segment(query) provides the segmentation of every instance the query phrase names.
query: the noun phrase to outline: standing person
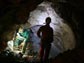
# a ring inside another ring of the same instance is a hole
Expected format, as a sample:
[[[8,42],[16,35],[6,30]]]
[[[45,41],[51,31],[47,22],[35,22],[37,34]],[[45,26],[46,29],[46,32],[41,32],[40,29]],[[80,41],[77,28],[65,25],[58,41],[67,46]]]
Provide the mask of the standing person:
[[[40,53],[40,57],[41,61],[42,61],[46,62],[48,59],[51,46],[51,44],[53,41],[53,29],[50,27],[51,19],[52,18],[48,17],[46,19],[46,25],[40,27],[37,33],[38,37],[41,38],[41,44]],[[44,52],[45,50],[45,54]]]

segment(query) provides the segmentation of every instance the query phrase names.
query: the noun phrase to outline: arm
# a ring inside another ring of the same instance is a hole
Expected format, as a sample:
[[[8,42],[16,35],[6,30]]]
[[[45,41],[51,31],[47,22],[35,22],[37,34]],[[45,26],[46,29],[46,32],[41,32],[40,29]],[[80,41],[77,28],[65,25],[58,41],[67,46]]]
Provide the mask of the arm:
[[[52,28],[51,37],[51,38],[53,42],[53,37],[54,35],[52,27],[51,30]]]
[[[43,27],[40,27],[40,28],[37,32],[37,36],[40,38],[41,37],[40,32],[41,34],[41,29]]]
[[[18,32],[17,34],[17,38],[24,39],[26,38],[22,37]]]

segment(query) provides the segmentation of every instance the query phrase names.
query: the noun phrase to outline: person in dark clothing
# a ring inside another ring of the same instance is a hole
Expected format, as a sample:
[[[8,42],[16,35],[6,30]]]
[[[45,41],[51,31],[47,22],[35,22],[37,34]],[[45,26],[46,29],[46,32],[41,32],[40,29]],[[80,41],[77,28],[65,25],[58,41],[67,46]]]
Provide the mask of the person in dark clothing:
[[[46,25],[40,27],[37,33],[38,37],[41,38],[41,44],[40,53],[40,57],[41,61],[42,61],[46,62],[48,59],[51,46],[51,44],[53,41],[53,29],[50,27],[51,19],[52,18],[48,17],[46,19]],[[45,53],[44,54],[44,52],[45,52]]]

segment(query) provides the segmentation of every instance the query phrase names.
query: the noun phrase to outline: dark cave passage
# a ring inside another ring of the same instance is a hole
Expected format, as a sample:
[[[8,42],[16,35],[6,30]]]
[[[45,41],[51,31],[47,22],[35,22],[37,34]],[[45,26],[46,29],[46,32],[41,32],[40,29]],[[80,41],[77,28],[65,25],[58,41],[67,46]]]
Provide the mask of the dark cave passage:
[[[40,4],[39,4],[35,10],[31,12],[30,13],[28,21],[30,23],[30,27],[34,26],[32,27],[39,25],[45,25],[45,18],[47,17],[51,17],[52,21],[50,25],[51,25],[51,26],[54,30],[54,42],[53,42],[56,47],[60,50],[60,52],[66,51],[66,50],[75,48],[75,44],[76,46],[75,42],[76,40],[73,32],[71,28],[65,21],[65,20],[62,19],[53,8],[51,5],[54,3],[48,2],[44,2]],[[37,27],[34,29],[35,32],[35,29],[37,32],[37,29],[36,29]],[[71,39],[73,40],[70,40]]]
[[[61,17],[60,18],[56,12],[51,6],[52,3],[50,2],[44,2],[40,4],[39,4],[35,10],[31,12],[30,13],[28,21],[28,23],[27,23],[23,25],[22,24],[23,28],[30,29],[31,29],[32,32],[30,32],[31,34],[30,42],[32,42],[33,50],[33,51],[38,53],[39,55],[40,43],[40,38],[37,37],[37,32],[39,28],[43,25],[45,25],[45,18],[49,16],[50,18],[51,16],[52,21],[50,25],[51,25],[51,26],[54,30],[54,41],[53,41],[50,53],[50,56],[48,57],[53,58],[57,56],[57,55],[64,52],[65,51],[74,49],[76,44],[75,39],[76,41],[74,34],[72,30],[68,24],[64,22],[64,21]],[[10,48],[14,46],[10,46],[11,44],[9,46]],[[16,52],[19,53],[19,51]]]
[[[53,41],[50,53],[49,59],[52,59],[52,63],[54,62],[55,63],[59,62],[63,63],[60,61],[66,62],[66,63],[70,61],[71,63],[76,61],[74,60],[76,60],[80,63],[81,62],[83,63],[83,50],[82,50],[84,47],[83,30],[83,25],[84,5],[82,0],[73,0],[75,1],[69,0],[44,0],[46,1],[40,0],[28,0],[8,1],[10,0],[3,1],[1,0],[0,3],[0,36],[0,62],[4,62],[5,59],[7,62],[20,62],[22,61],[23,63],[25,62],[29,63],[28,62],[34,63],[32,61],[36,62],[40,59],[38,57],[40,46],[40,38],[37,37],[37,30],[38,30],[40,26],[45,25],[45,18],[47,17],[51,17],[52,21],[50,25],[53,28],[54,32],[54,41]],[[31,37],[30,41],[27,45],[29,46],[27,47],[26,48],[26,53],[22,55],[21,51],[23,50],[18,49],[17,51],[13,50],[14,45],[13,38],[17,29],[19,25],[23,26],[25,30],[26,29],[30,29],[31,31],[30,30]],[[10,58],[10,61],[9,60]]]

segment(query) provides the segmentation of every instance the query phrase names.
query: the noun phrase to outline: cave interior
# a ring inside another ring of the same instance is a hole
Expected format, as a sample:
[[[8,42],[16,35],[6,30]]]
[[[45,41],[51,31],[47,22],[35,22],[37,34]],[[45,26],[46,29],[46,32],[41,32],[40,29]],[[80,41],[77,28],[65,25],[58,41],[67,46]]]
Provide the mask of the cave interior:
[[[3,49],[7,46],[2,44],[4,43],[1,42],[8,41],[12,40],[10,38],[11,35],[14,35],[14,33],[10,34],[7,33],[14,32],[18,27],[18,25],[21,25],[25,27],[26,28],[30,28],[32,31],[31,33],[32,35],[31,39],[33,43],[35,49],[33,50],[38,51],[39,49],[39,45],[38,45],[40,40],[37,36],[36,33],[39,27],[43,25],[44,25],[44,21],[47,16],[51,17],[53,21],[51,25],[52,26],[54,30],[54,34],[57,34],[58,36],[54,36],[54,40],[55,40],[52,45],[53,46],[51,50],[51,63],[55,63],[57,62],[64,63],[62,62],[66,63],[70,61],[70,62],[74,62],[75,63],[77,60],[80,63],[80,62],[84,62],[83,57],[84,59],[83,55],[84,49],[83,51],[84,46],[83,46],[84,44],[83,33],[84,35],[83,30],[83,23],[84,17],[83,19],[84,11],[83,13],[84,9],[84,5],[83,3],[84,1],[82,0],[73,0],[75,1],[71,0],[13,0],[15,1],[9,0],[0,0],[0,36],[1,34],[0,39],[0,44],[1,48],[0,49],[0,53],[1,57],[0,58],[0,62],[4,62],[3,58],[4,59],[9,58],[5,61],[12,62],[10,61],[16,61],[16,59],[12,56],[10,56],[10,55],[13,55],[12,52],[10,54],[7,52],[8,51],[1,53],[2,49]],[[63,29],[65,34],[62,37],[61,32],[63,32]],[[4,55],[7,53],[9,55],[9,57]],[[10,57],[12,57],[13,58],[9,61],[7,60],[11,58]],[[9,38],[9,40],[7,39],[6,41],[6,38]],[[61,25],[61,24],[63,24],[62,28]],[[58,28],[61,27],[62,29]],[[32,33],[33,32],[35,33],[32,34]],[[59,35],[61,37],[58,37]],[[68,56],[70,58],[67,58]],[[1,56],[6,56],[4,57]],[[63,45],[62,43],[63,41]],[[21,60],[20,58],[19,60]],[[30,58],[29,60],[31,60]],[[59,43],[56,43],[57,42]],[[55,59],[52,59],[53,58]],[[13,59],[15,60],[12,60]],[[67,59],[67,62],[66,60]]]

